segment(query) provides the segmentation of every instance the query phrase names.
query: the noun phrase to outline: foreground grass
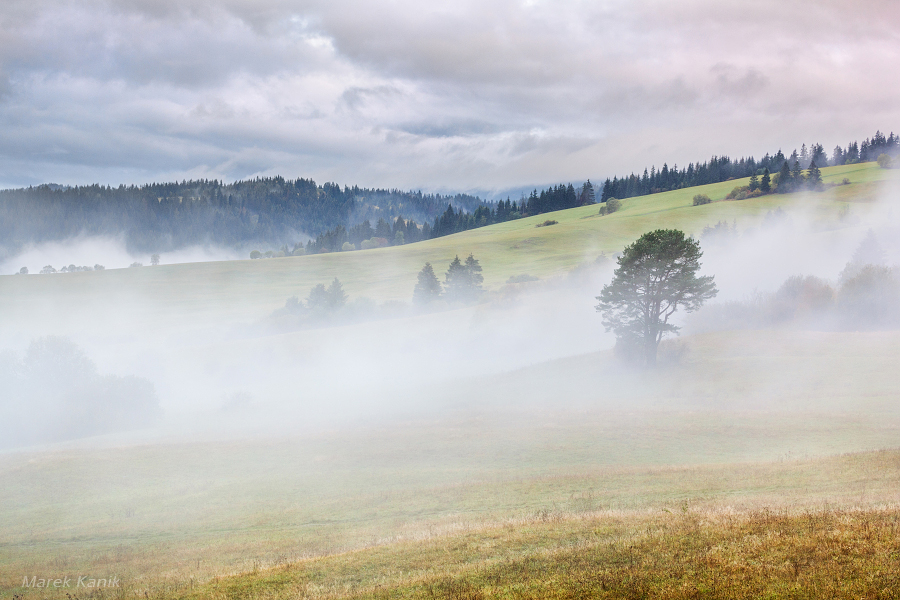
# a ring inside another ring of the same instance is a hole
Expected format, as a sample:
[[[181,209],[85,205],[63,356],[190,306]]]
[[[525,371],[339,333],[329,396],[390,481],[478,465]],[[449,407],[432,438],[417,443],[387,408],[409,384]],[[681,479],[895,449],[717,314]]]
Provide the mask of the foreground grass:
[[[21,589],[22,575],[118,575],[123,582],[119,597],[177,598],[532,597],[594,597],[601,593],[688,597],[690,590],[705,589],[725,597],[745,597],[798,584],[827,586],[843,580],[854,594],[881,584],[876,576],[896,570],[900,451],[880,451],[814,459],[749,464],[672,467],[602,468],[564,475],[473,480],[467,484],[435,485],[417,490],[384,488],[342,501],[327,497],[318,511],[302,515],[303,522],[290,525],[290,514],[272,514],[270,505],[220,522],[214,519],[192,531],[188,523],[123,529],[122,520],[103,518],[47,540],[19,539],[0,549],[0,597],[64,598],[64,593]],[[264,486],[260,494],[275,501],[286,491]],[[726,588],[733,579],[746,587]],[[81,503],[74,495],[67,504]]]
[[[677,510],[639,513],[544,514],[529,520],[509,521],[443,537],[305,561],[214,580],[195,589],[171,587],[145,590],[150,598],[444,598],[463,599],[504,598],[894,598],[900,596],[900,509],[896,505],[864,510],[820,508],[797,511],[758,509],[744,510],[683,507]]]

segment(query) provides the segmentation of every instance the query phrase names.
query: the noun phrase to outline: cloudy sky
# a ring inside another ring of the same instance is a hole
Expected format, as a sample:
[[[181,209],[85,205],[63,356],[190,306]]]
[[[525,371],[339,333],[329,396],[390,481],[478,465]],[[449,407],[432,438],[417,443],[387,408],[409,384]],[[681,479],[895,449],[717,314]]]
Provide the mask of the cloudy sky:
[[[455,0],[451,2],[326,0],[2,0],[0,16],[0,188],[46,182],[119,184],[202,177],[230,180],[272,174],[370,186],[492,192],[525,186],[599,178],[666,162],[684,164],[716,154],[755,154],[817,141],[829,148],[900,124],[900,5],[894,0],[807,0],[561,1]]]

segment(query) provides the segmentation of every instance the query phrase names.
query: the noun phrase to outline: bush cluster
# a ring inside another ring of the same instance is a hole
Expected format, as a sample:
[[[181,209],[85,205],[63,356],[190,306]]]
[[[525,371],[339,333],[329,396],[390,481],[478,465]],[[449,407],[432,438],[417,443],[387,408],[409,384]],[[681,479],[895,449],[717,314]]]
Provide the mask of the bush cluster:
[[[751,189],[750,186],[737,186],[728,193],[725,198],[727,200],[741,200],[758,197],[764,195],[764,192],[760,189]]]
[[[613,213],[621,209],[622,205],[622,201],[616,198],[609,198],[601,207],[599,213],[600,215],[604,215]]]

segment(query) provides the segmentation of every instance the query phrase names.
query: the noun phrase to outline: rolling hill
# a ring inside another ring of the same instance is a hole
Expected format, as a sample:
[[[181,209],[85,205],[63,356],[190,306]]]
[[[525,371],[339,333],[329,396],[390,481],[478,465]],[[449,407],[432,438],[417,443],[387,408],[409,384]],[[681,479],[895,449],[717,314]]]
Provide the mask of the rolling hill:
[[[565,272],[583,263],[593,261],[602,251],[611,256],[647,230],[663,227],[679,228],[695,236],[720,220],[735,221],[744,229],[760,223],[768,211],[781,207],[801,209],[816,214],[821,220],[834,222],[842,206],[872,202],[886,182],[897,181],[899,171],[879,169],[874,162],[822,169],[824,182],[837,184],[847,177],[851,182],[823,192],[765,196],[741,201],[724,201],[731,188],[748,183],[745,179],[627,199],[619,212],[600,217],[597,206],[588,206],[535,216],[409,245],[358,251],[273,259],[199,263],[38,276],[0,278],[0,314],[18,319],[24,306],[31,312],[49,297],[63,300],[70,311],[86,308],[101,300],[111,306],[142,303],[144,318],[186,316],[202,322],[205,318],[256,319],[280,306],[290,296],[305,297],[311,287],[338,277],[351,297],[365,296],[380,302],[391,300],[409,301],[419,268],[430,261],[440,275],[454,256],[476,255],[484,268],[485,288],[498,289],[511,276],[525,274],[543,278]],[[699,192],[711,196],[712,204],[692,207],[692,197]],[[535,227],[547,220],[559,221],[555,226]]]

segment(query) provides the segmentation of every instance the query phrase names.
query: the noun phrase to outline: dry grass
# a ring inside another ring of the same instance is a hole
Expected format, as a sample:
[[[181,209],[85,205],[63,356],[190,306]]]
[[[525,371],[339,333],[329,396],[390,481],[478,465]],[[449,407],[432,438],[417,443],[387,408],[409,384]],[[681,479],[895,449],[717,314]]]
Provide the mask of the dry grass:
[[[677,511],[574,514],[541,514],[525,520],[509,521],[449,536],[294,563],[242,575],[217,579],[195,589],[148,589],[149,598],[239,598],[436,598],[459,599],[506,598],[890,598],[900,597],[900,536],[900,509],[895,505],[863,510],[823,508],[799,511],[761,509],[741,511],[718,508],[684,508]]]
[[[589,474],[487,482],[384,496],[376,511],[383,514],[381,525],[347,513],[353,525],[335,519],[316,531],[315,538],[343,537],[343,547],[304,550],[300,537],[291,544],[284,531],[263,527],[246,531],[243,541],[222,542],[234,533],[217,528],[182,536],[149,535],[137,544],[100,549],[86,540],[71,540],[66,544],[95,556],[95,562],[80,565],[89,572],[119,573],[124,585],[106,596],[165,600],[213,598],[457,598],[730,597],[891,597],[900,556],[898,491],[900,487],[900,451],[882,451],[815,459],[759,464],[604,469]],[[44,546],[42,552],[8,572],[0,597],[65,598],[65,592],[45,593],[19,588],[22,572],[71,573],[74,565],[55,562],[53,547]],[[193,556],[203,556],[204,567],[239,549],[250,559],[267,546],[280,551],[240,564],[221,562],[204,576]],[[430,498],[445,508],[440,514],[412,516]],[[152,557],[167,548],[173,560],[165,568]]]

